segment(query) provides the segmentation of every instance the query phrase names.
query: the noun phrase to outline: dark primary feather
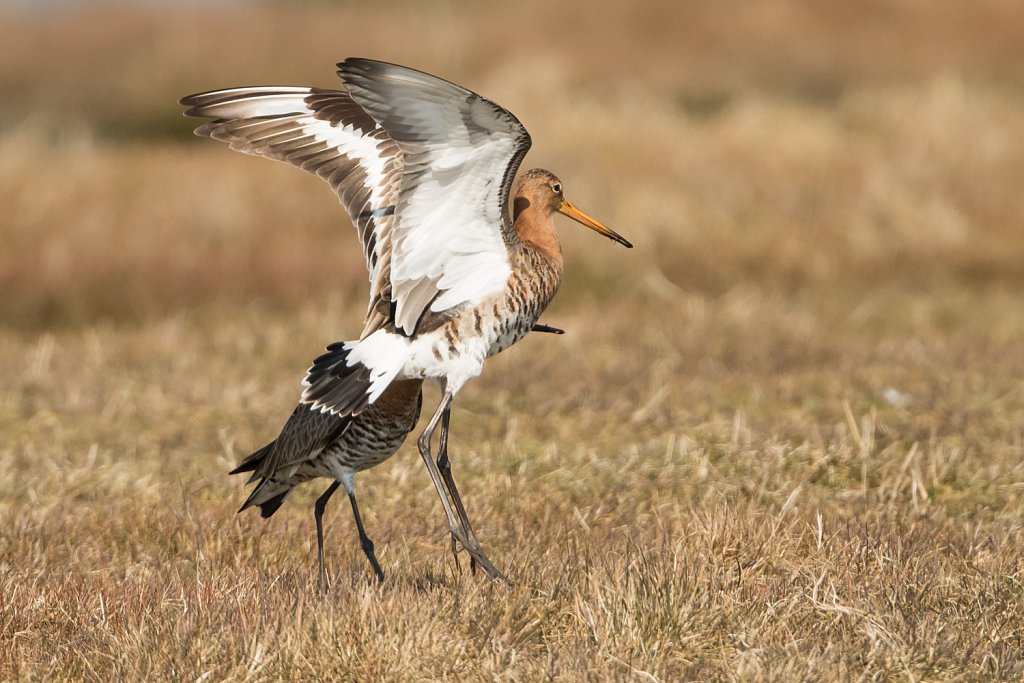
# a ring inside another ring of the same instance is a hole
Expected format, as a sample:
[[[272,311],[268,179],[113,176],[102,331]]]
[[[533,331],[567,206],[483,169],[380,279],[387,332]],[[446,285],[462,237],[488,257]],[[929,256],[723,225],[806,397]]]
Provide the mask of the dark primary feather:
[[[276,439],[244,459],[230,474],[253,472],[250,481],[271,476],[278,471],[290,468],[307,460],[310,456],[339,438],[351,424],[353,417],[340,417],[313,410],[307,405],[300,403],[295,408],[279,435]]]
[[[260,506],[262,518],[269,517],[277,510],[291,491],[300,481],[289,482],[282,487],[280,482],[275,482],[276,475],[314,459],[333,443],[341,438],[352,423],[353,418],[322,413],[303,404],[298,404],[276,439],[244,459],[230,474],[253,472],[247,483],[261,480],[240,507],[239,512],[255,505]],[[266,487],[276,485],[280,491],[268,499],[265,494]]]

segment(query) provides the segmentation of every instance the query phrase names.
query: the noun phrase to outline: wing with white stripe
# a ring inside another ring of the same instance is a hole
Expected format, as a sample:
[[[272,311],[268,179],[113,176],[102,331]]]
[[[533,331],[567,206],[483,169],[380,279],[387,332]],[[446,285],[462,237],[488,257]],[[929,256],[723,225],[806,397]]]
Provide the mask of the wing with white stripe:
[[[427,307],[436,313],[502,290],[511,272],[506,244],[514,234],[507,207],[511,182],[532,141],[525,129],[513,115],[496,104],[464,88],[425,73],[395,65],[363,59],[349,59],[339,64],[339,73],[349,94],[397,143],[405,160],[391,239],[391,298],[395,305],[393,316],[396,326],[411,334]]]
[[[226,142],[235,150],[291,163],[326,180],[339,198],[358,231],[371,281],[370,308],[386,316],[390,305],[391,230],[402,177],[402,153],[394,141],[346,92],[306,87],[241,87],[192,95],[182,99],[180,103],[188,108],[185,115],[215,119],[197,128],[196,133]]]

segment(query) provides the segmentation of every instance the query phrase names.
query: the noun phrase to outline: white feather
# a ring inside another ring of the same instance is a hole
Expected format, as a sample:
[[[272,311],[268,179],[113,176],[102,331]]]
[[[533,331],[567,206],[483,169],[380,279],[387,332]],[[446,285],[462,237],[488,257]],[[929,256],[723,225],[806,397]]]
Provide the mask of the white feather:
[[[234,119],[258,117],[281,116],[291,114],[298,114],[310,111],[303,100],[311,91],[307,88],[295,88],[288,92],[279,92],[285,88],[275,88],[273,93],[260,95],[258,88],[247,88],[245,93],[237,93],[240,97],[236,99],[230,99],[204,106],[203,116],[221,119]],[[217,94],[236,95],[236,90],[218,92]]]
[[[380,329],[359,342],[347,342],[344,348],[349,351],[346,362],[349,367],[360,363],[370,370],[370,388],[368,392],[369,402],[373,404],[404,367],[409,353],[409,342],[408,338]]]

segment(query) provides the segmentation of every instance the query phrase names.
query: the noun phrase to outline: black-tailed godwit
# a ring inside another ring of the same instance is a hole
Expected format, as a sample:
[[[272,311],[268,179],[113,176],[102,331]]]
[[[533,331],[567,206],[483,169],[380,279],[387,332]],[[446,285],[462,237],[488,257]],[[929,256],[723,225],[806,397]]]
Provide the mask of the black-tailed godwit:
[[[548,170],[532,169],[519,178],[509,214],[509,198],[516,173],[532,139],[516,117],[493,102],[462,87],[422,72],[383,62],[352,58],[338,65],[344,90],[297,87],[243,87],[197,94],[182,99],[187,115],[211,118],[197,133],[228,142],[232,149],[290,162],[327,180],[357,228],[370,276],[370,301],[360,340],[331,345],[307,373],[303,398],[312,408],[342,416],[357,416],[378,400],[395,380],[436,378],[443,396],[417,444],[446,512],[454,550],[459,543],[491,578],[503,578],[484,553],[468,521],[448,469],[447,436],[453,398],[467,381],[481,373],[485,359],[511,346],[529,332],[555,294],[563,273],[563,260],[552,216],[559,212],[626,246],[632,244],[564,199],[562,182]],[[430,454],[432,435],[441,424],[437,464]]]
[[[242,460],[230,474],[251,472],[250,483],[260,480],[239,511],[258,505],[263,518],[273,515],[296,486],[317,477],[331,478],[333,482],[314,504],[317,535],[320,590],[327,590],[327,578],[325,568],[322,518],[326,504],[340,485],[344,486],[350,501],[362,548],[378,580],[383,581],[384,575],[376,557],[374,545],[365,532],[357,504],[354,489],[355,474],[385,461],[397,451],[418,420],[422,404],[421,380],[400,380],[392,383],[379,399],[358,416],[338,416],[311,408],[302,402],[297,406],[276,439]]]

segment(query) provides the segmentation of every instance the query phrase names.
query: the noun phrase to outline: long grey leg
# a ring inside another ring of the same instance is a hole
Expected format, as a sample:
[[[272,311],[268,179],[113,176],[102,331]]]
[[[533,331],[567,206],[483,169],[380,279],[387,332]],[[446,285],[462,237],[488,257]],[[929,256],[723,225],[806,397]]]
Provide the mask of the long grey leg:
[[[442,417],[439,444],[439,454],[437,460],[437,465],[453,503],[462,525],[470,542],[476,544],[479,548],[479,543],[476,537],[452,475],[448,453],[448,436],[450,421],[451,405],[444,412]],[[458,550],[456,540],[453,535],[452,540],[452,553],[457,557]],[[475,574],[476,568],[476,560],[470,555],[471,569]]]
[[[384,574],[375,555],[375,548],[373,543],[366,533],[363,526],[355,497],[354,492],[348,492],[349,497],[360,539],[362,549],[367,557],[379,582],[383,584],[384,578]]]
[[[453,395],[443,387],[443,395],[440,404],[429,422],[427,427],[418,440],[418,448],[437,491],[449,523],[449,528],[452,535],[465,549],[490,578],[508,580],[493,565],[475,540],[470,539],[469,532],[465,531],[461,522],[456,516],[441,476],[430,452],[430,444],[433,434],[444,414],[451,406]]]
[[[328,591],[328,585],[324,559],[324,547],[322,519],[326,505],[328,501],[340,485],[340,482],[335,481],[315,502],[314,510],[317,534],[318,552],[319,576],[319,586],[322,593]]]

